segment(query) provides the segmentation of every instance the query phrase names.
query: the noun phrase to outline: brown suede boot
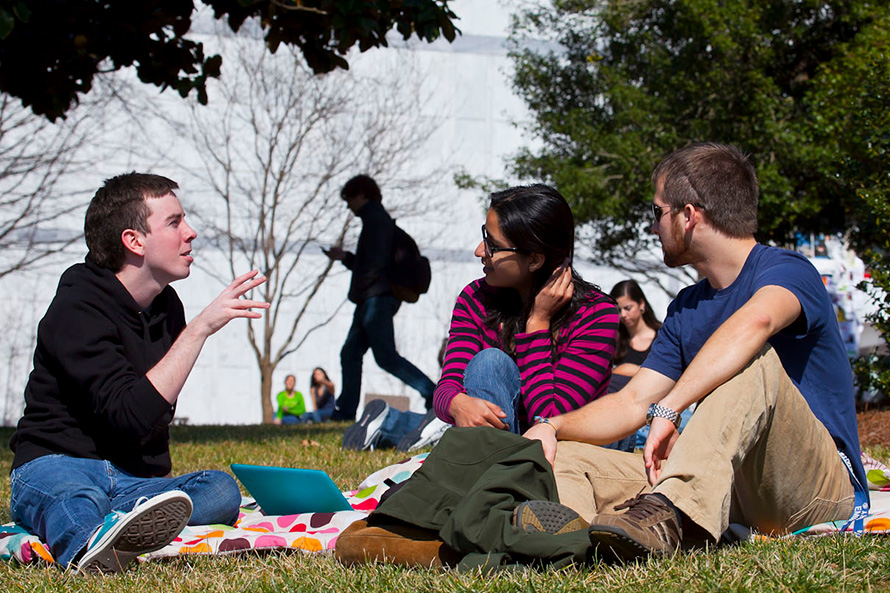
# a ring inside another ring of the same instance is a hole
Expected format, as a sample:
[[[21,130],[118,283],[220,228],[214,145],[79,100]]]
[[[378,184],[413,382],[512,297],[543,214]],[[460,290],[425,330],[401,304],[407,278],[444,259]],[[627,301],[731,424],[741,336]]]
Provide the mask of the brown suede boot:
[[[683,538],[681,514],[664,495],[656,493],[638,495],[615,507],[615,510],[628,509],[624,514],[600,514],[595,517],[588,530],[591,541],[603,558],[627,562],[650,555],[665,556],[673,554],[680,548]]]
[[[342,532],[336,541],[335,554],[340,563],[348,565],[376,562],[384,562],[409,567],[443,567],[454,566],[460,561],[461,555],[446,545],[438,537],[436,532],[406,525],[368,526],[367,521],[360,520],[353,523]]]

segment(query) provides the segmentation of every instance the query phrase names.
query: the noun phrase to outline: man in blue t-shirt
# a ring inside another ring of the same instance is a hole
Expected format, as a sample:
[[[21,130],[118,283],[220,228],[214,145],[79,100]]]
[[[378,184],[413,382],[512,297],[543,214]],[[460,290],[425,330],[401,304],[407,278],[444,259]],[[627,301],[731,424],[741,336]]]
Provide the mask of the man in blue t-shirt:
[[[860,454],[851,369],[829,297],[815,268],[800,254],[756,243],[758,186],[755,170],[737,148],[711,143],[697,143],[669,155],[654,170],[653,228],[661,243],[665,262],[670,267],[692,265],[703,280],[683,290],[670,306],[663,326],[643,367],[625,388],[571,413],[539,422],[525,436],[540,440],[554,468],[562,506],[536,501],[526,503],[515,515],[519,528],[555,531],[588,522],[591,541],[603,556],[626,560],[650,554],[667,554],[690,542],[717,541],[733,522],[764,533],[783,534],[826,521],[861,519],[869,506]],[[634,432],[646,422],[651,428],[642,456],[593,446],[612,442]],[[679,414],[697,401],[695,412],[681,436],[678,432]]]

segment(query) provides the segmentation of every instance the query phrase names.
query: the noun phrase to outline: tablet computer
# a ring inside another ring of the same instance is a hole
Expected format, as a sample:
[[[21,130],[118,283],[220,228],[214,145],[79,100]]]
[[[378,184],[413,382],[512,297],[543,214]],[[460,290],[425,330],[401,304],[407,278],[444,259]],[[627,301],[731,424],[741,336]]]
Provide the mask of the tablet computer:
[[[333,512],[353,509],[333,481],[325,472],[320,470],[243,464],[231,464],[231,469],[266,515],[286,515],[317,512]]]

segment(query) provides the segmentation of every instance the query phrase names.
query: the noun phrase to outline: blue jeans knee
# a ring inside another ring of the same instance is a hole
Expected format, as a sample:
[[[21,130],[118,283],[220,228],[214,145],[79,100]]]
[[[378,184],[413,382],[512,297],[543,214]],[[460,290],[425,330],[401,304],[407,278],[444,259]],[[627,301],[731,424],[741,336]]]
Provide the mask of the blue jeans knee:
[[[511,432],[519,434],[520,430],[518,414],[521,380],[518,367],[509,355],[497,348],[487,348],[476,354],[469,362],[464,372],[464,386],[468,395],[486,400],[497,404],[507,415],[505,422]]]
[[[194,525],[222,524],[233,525],[238,518],[241,501],[242,497],[237,483],[233,477],[224,472],[216,470],[205,470],[170,479],[175,481],[182,480],[182,484],[177,489],[181,490],[191,497],[193,505],[193,512],[189,524]]]

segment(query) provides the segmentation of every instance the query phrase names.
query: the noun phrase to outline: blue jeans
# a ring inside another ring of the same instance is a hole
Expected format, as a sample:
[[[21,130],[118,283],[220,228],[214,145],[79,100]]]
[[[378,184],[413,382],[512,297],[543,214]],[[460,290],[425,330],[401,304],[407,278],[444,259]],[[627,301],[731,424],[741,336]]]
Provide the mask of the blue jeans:
[[[311,422],[318,423],[324,422],[330,419],[333,413],[334,409],[323,409],[319,410],[314,410],[303,414],[298,418],[301,423]]]
[[[301,422],[310,422],[321,423],[330,420],[335,410],[335,403],[333,397],[329,397],[323,407],[303,414],[299,417]]]
[[[505,424],[512,433],[519,434],[518,410],[521,384],[519,371],[515,362],[504,352],[495,348],[488,348],[481,351],[474,356],[468,364],[464,373],[464,387],[468,395],[495,403],[506,413]],[[420,426],[426,415],[412,412],[403,412],[390,408],[381,427],[381,436],[378,447],[394,446],[408,433]]]
[[[634,452],[637,440],[637,434],[631,434],[624,438],[609,444],[603,446],[604,448],[628,452]],[[622,375],[618,375],[613,373],[607,391],[608,394],[614,393],[624,388],[632,377]]]
[[[73,561],[111,511],[131,511],[140,497],[151,497],[172,490],[180,490],[190,495],[194,508],[189,525],[225,523],[231,525],[237,520],[241,498],[239,488],[232,477],[222,471],[200,471],[173,478],[142,478],[133,476],[106,461],[68,457],[64,455],[49,455],[37,458],[11,471],[10,507],[13,520],[48,544],[57,562],[64,567]]]
[[[393,324],[393,319],[401,304],[399,300],[389,294],[370,298],[356,306],[353,321],[341,351],[342,383],[342,391],[336,402],[336,408],[333,418],[339,420],[354,419],[360,398],[362,366],[365,353],[370,348],[379,367],[418,391],[426,402],[428,409],[432,404],[432,397],[435,385],[426,375],[396,351]]]

